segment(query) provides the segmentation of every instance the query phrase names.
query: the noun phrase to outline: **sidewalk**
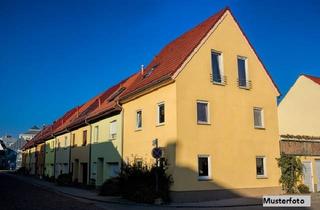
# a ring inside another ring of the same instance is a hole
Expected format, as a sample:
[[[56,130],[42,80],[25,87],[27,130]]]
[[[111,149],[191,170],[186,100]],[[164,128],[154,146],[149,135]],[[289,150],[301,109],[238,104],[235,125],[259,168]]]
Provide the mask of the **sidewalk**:
[[[42,180],[32,177],[10,174],[7,175],[12,176],[20,180],[41,188],[47,190],[56,192],[56,193],[65,195],[70,197],[98,202],[116,204],[126,205],[133,206],[140,206],[156,208],[156,207],[177,208],[201,208],[232,207],[255,206],[261,206],[262,200],[259,198],[239,198],[227,199],[212,201],[201,202],[193,203],[172,203],[164,205],[160,205],[142,204],[128,201],[120,197],[104,196],[99,196],[96,191],[92,190],[81,189],[72,187],[68,187],[58,186],[56,184]]]

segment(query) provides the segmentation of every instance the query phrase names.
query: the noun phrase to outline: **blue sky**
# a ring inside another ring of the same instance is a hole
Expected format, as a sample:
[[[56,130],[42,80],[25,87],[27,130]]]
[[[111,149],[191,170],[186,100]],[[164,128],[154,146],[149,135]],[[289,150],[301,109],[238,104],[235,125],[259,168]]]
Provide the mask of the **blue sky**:
[[[56,0],[36,1],[0,0],[0,135],[7,133],[16,135],[34,125],[48,124],[73,107],[82,103],[138,70],[141,64],[146,64],[169,42],[226,6],[230,6],[233,12],[275,81],[284,95],[299,75],[303,73],[320,76],[319,42],[320,32],[320,1],[253,1],[243,0],[215,1],[211,0],[179,1],[155,0],[118,1],[90,0]]]

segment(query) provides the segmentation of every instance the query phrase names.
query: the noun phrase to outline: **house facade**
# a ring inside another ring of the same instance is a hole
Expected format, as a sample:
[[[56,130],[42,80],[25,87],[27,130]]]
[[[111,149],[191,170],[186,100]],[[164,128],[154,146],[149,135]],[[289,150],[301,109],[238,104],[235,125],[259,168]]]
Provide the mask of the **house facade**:
[[[35,159],[36,165],[36,170],[35,174],[39,177],[42,177],[44,173],[45,161],[45,144],[43,140],[39,141],[41,142],[38,142],[35,148],[36,148],[36,155]]]
[[[55,139],[56,138],[52,137],[45,141],[45,168],[44,175],[50,178],[51,177],[55,176],[54,175],[55,151],[55,145],[54,147],[55,141]]]
[[[65,133],[55,137],[55,146],[56,144],[55,151],[55,178],[56,178],[61,174],[66,174],[70,173],[70,151],[71,151],[70,147],[71,133]]]
[[[124,110],[124,145],[123,159],[129,161],[138,161],[155,162],[151,156],[152,140],[158,139],[159,146],[163,148],[165,157],[168,161],[169,171],[173,176],[174,182],[172,189],[174,199],[178,200],[191,199],[204,199],[222,195],[222,191],[227,194],[251,195],[279,191],[279,182],[280,172],[275,158],[279,157],[277,110],[277,98],[280,94],[267,71],[230,11],[226,9],[216,14],[167,45],[142,72],[140,76],[122,98],[121,102]]]
[[[280,138],[281,152],[287,154],[296,155],[302,160],[304,167],[304,172],[303,181],[309,188],[311,192],[320,191],[320,120],[319,122],[320,112],[319,108],[320,100],[320,78],[318,77],[307,75],[301,75],[287,93],[278,106]]]
[[[116,176],[120,170],[122,159],[121,160],[122,140],[122,115],[118,112],[111,116],[93,123],[92,124],[92,132],[91,137],[92,141],[91,152],[91,178],[94,179],[97,186],[101,186],[106,179]]]
[[[96,186],[101,186],[105,180],[118,175],[120,171],[122,162],[123,142],[123,110],[118,103],[119,98],[132,83],[136,78],[136,74],[135,74],[105,91],[98,99],[100,102],[98,107],[89,114],[87,119],[90,124],[92,130],[91,134],[90,169],[90,179],[95,181]]]

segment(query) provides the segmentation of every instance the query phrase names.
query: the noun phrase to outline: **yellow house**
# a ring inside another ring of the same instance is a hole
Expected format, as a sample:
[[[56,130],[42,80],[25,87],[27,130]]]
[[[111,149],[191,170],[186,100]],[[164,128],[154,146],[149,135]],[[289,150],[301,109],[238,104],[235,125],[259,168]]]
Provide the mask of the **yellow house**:
[[[70,123],[66,126],[70,133],[70,144],[71,148],[70,153],[70,159],[72,178],[73,181],[83,184],[89,184],[90,178],[90,159],[91,143],[91,139],[92,127],[87,120],[88,115],[99,106],[99,100],[100,94],[85,103],[82,106],[78,107],[75,116],[70,121]]]
[[[55,139],[55,146],[56,144],[55,151],[55,159],[54,157],[55,163],[55,172],[54,174],[56,178],[61,174],[66,174],[70,173],[70,144],[71,134],[69,131],[68,133],[64,133],[56,136]]]
[[[277,109],[277,98],[279,92],[258,56],[228,8],[219,12],[173,41],[163,48],[147,67],[142,69],[136,80],[125,92],[120,101],[123,107],[124,126],[123,159],[127,161],[154,163],[151,153],[153,140],[158,139],[159,146],[163,148],[164,156],[168,163],[168,171],[173,177],[172,198],[177,201],[186,200],[202,200],[223,197],[243,195],[249,196],[280,192],[279,182],[280,172],[275,158],[279,157],[279,143]]]
[[[54,164],[55,150],[54,148],[55,138],[53,137],[49,139],[45,142],[45,168],[44,175],[48,177],[53,177],[54,175]]]
[[[104,92],[99,98],[99,106],[88,115],[87,120],[90,124],[92,130],[90,140],[91,138],[90,163],[90,178],[97,186],[101,186],[105,180],[117,176],[120,171],[122,162],[123,140],[122,134],[123,134],[123,111],[117,102],[119,98],[125,89],[132,84],[136,77],[136,74],[122,81]]]
[[[29,151],[30,162],[29,165],[30,169],[29,171],[30,175],[36,175],[36,146],[34,146],[30,148]]]
[[[282,140],[281,143],[282,148],[281,152],[300,156],[304,166],[304,174],[303,181],[308,186],[311,191],[320,191],[320,119],[320,111],[319,107],[320,101],[320,78],[307,75],[301,75],[282,100],[278,107],[279,123],[279,128]]]
[[[72,141],[71,146],[71,161],[73,172],[73,181],[75,181],[84,184],[88,184],[89,182],[89,168],[90,147],[89,137],[91,132],[91,129],[89,125],[82,127],[75,130],[71,132],[72,139],[70,140]]]

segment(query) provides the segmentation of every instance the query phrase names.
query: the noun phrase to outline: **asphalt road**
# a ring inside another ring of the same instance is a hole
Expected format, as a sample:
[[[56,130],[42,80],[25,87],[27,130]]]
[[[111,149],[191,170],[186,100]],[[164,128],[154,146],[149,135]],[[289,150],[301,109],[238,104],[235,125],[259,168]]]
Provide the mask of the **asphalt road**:
[[[57,193],[47,191],[16,179],[12,176],[9,176],[3,173],[0,173],[0,210],[25,210],[29,209],[40,210],[50,210],[57,209],[66,210],[70,209],[89,210],[87,209],[97,210],[102,209],[97,207],[91,203],[85,203],[75,199],[56,194]]]
[[[240,207],[216,208],[176,208],[161,206],[143,206],[136,205],[132,206],[89,201],[85,199],[78,199],[46,190],[15,178],[15,176],[10,176],[0,171],[0,210],[54,210],[52,209],[65,210],[71,209],[78,210],[103,210],[101,209],[110,210],[124,210],[128,209],[141,210],[151,210],[155,209],[157,210],[168,209],[177,210],[184,209],[188,210],[195,209],[212,209],[235,210],[244,210],[267,209],[260,206],[246,206]],[[320,209],[320,201],[317,200],[312,202],[312,209]],[[300,209],[310,209],[308,208],[297,208]],[[281,208],[287,210],[290,208]],[[281,209],[279,208],[271,208],[274,209]]]

